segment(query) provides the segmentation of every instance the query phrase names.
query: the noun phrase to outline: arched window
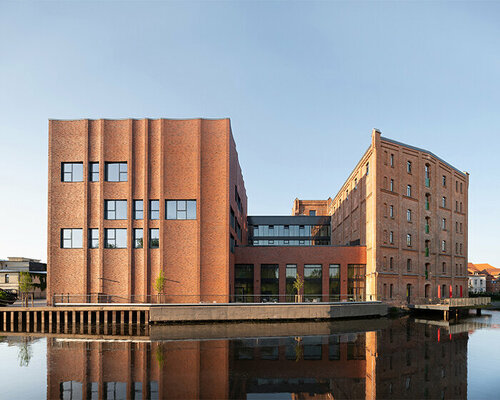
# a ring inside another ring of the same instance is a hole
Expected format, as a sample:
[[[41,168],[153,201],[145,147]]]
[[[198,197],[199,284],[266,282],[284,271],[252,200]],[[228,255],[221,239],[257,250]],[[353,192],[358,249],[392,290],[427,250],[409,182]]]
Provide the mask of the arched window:
[[[407,234],[407,245],[409,248],[412,244],[412,238],[411,234]]]

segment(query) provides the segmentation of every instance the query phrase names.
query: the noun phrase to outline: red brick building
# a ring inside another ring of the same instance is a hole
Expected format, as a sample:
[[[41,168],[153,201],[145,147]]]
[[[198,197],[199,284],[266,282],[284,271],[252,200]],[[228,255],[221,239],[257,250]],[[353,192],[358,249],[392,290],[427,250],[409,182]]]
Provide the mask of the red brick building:
[[[380,132],[373,131],[371,145],[337,195],[326,200],[294,200],[292,216],[247,216],[247,197],[229,119],[207,120],[128,119],[124,120],[103,120],[49,121],[48,302],[57,301],[60,295],[78,302],[156,302],[294,301],[296,292],[292,285],[298,275],[305,281],[300,293],[306,301],[329,301],[382,298],[394,301],[405,301],[412,297],[461,296],[467,292],[467,202],[468,176],[429,152],[381,137]],[[155,282],[161,273],[166,279],[160,300]]]

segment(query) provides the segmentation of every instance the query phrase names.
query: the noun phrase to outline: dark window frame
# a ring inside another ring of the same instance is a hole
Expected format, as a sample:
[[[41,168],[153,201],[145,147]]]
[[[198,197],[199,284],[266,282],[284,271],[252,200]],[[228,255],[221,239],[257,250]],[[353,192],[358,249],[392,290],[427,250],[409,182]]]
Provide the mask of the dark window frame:
[[[127,220],[128,218],[127,200],[121,199],[105,199],[104,202],[104,219],[107,220]],[[125,217],[123,218],[117,218],[117,202],[124,203],[125,203]],[[110,216],[114,215],[114,217]]]
[[[188,199],[184,200],[180,199],[174,200],[176,199],[169,199],[165,201],[165,220],[197,220],[197,199]],[[169,210],[175,202],[175,218],[169,216]],[[193,211],[193,202],[194,204],[194,215],[188,213]],[[183,216],[183,213],[185,213],[185,218],[179,218],[179,216]],[[185,208],[182,208],[183,204],[184,202]],[[181,208],[178,207],[181,206]]]
[[[83,162],[61,162],[61,182],[69,183],[82,182],[84,181],[83,166]],[[81,179],[79,180],[75,180],[77,179],[73,176],[76,174],[80,172],[80,171],[77,172],[73,170],[75,165],[81,166]],[[65,176],[69,174],[70,179],[67,180]],[[68,172],[66,169],[67,166],[71,168]]]
[[[99,248],[99,229],[97,228],[89,228],[88,231],[88,244],[90,249],[94,249]],[[94,233],[96,233],[96,235],[94,238]]]
[[[128,166],[126,161],[122,161],[124,162],[105,162],[105,181],[108,182],[127,182],[128,180]],[[109,168],[117,165],[118,167],[118,179],[116,180],[110,180],[110,173]]]
[[[132,205],[133,203],[133,220],[143,220],[144,212],[144,201],[141,199],[134,199]],[[140,209],[136,206],[139,204],[140,204]],[[139,216],[140,214],[140,218]]]
[[[81,228],[61,228],[60,235],[60,247],[64,249],[79,249],[83,248],[83,229]],[[79,243],[74,244],[74,232],[72,231],[80,231],[81,241],[80,246],[76,245]],[[66,246],[67,241],[69,241],[70,245],[71,246]],[[65,233],[69,233],[69,235],[65,235]]]
[[[159,220],[160,218],[160,201],[156,199],[152,199],[154,200],[149,200],[149,209],[148,211],[150,220]]]
[[[105,236],[104,234],[105,243],[104,247],[107,249],[123,249],[127,248],[127,241],[128,239],[127,234],[127,229],[125,228],[105,228]],[[117,232],[115,231],[125,231],[125,246],[121,246],[119,247],[116,242],[117,242]],[[114,237],[110,237],[111,232],[112,233]],[[115,243],[111,243],[112,240]]]
[[[149,228],[149,236],[148,240],[150,249],[156,249],[160,247],[160,237],[159,228]]]
[[[89,165],[89,182],[99,182],[99,162],[90,162]],[[96,172],[95,167],[97,167],[97,171]]]

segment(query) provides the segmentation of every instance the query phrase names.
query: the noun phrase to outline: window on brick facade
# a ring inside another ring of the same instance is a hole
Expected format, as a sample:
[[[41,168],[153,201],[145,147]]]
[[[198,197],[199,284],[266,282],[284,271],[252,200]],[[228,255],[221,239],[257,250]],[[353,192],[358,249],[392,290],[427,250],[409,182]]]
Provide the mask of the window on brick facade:
[[[160,213],[159,206],[159,200],[149,200],[149,212],[150,220],[158,220],[159,218]]]
[[[412,238],[411,234],[407,234],[407,239],[406,237],[407,245],[409,248],[412,244]]]
[[[411,174],[412,172],[412,165],[411,161],[407,161],[407,173]]]
[[[411,197],[412,193],[412,189],[411,185],[407,185],[407,196],[410,197]]]
[[[166,200],[166,219],[171,220],[192,220],[196,219],[196,200]]]
[[[391,218],[394,218],[394,207],[395,206],[391,205],[389,207],[389,214]]]
[[[83,248],[83,233],[81,228],[62,228],[61,231],[61,248]]]
[[[90,162],[89,165],[89,181],[92,182],[98,182],[99,180],[99,163],[97,162]]]
[[[127,219],[127,200],[105,200],[105,219],[110,220],[123,220]]]
[[[390,157],[390,166],[393,167],[394,167],[394,154],[391,154]]]
[[[143,200],[133,200],[133,219],[136,220],[142,220],[143,218]]]
[[[150,228],[149,231],[149,248],[159,248],[159,240],[160,238],[159,233],[159,229],[157,228]]]
[[[369,163],[370,162],[366,163],[366,176],[370,175],[369,174]]]
[[[390,231],[389,236],[389,242],[392,244],[394,244],[394,235],[393,231]]]
[[[407,221],[410,222],[411,222],[412,217],[411,213],[412,214],[410,209],[408,209],[407,212]]]
[[[61,181],[66,182],[83,182],[83,162],[72,163],[68,163],[64,162],[61,165]]]
[[[446,242],[447,241],[443,240],[441,242],[441,250],[442,252],[446,252]]]
[[[442,218],[442,230],[446,230],[446,218]]]
[[[141,228],[138,228],[134,229],[134,240],[133,247],[136,248],[143,248],[143,229]]]
[[[110,182],[123,182],[127,181],[128,177],[127,166],[127,162],[105,162],[105,181]]]
[[[392,178],[390,181],[390,190],[391,192],[394,191],[394,181]]]
[[[89,235],[88,240],[89,248],[98,248],[99,246],[99,230],[96,228],[90,228],[89,231]]]
[[[446,208],[446,197],[443,196],[442,199],[442,207],[445,208]]]
[[[442,177],[442,186],[445,187],[446,187],[446,177],[444,174]]]
[[[120,248],[127,248],[127,229],[107,228],[105,231],[105,247],[109,249]]]
[[[407,271],[411,271],[412,269],[412,261],[411,259],[407,259]]]

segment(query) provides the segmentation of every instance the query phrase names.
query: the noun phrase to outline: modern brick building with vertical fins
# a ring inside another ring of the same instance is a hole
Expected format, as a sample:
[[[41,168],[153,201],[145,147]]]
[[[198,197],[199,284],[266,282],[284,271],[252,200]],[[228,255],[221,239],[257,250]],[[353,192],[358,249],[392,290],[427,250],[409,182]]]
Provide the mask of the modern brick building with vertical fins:
[[[87,120],[67,121],[51,120],[49,124],[48,296],[64,293],[90,296],[82,301],[96,301],[97,296],[113,296],[113,301],[150,301],[147,296],[156,294],[154,282],[162,269],[165,276],[165,302],[229,301],[230,263],[234,261],[230,255],[231,240],[240,245],[246,238],[246,220],[247,198],[229,119],[211,120],[202,119],[184,120],[148,120]],[[228,211],[231,207],[235,212],[233,225]]]
[[[381,298],[399,303],[415,297],[458,297],[467,295],[467,206],[468,176],[429,152],[385,138],[375,129],[372,134],[372,143],[336,196],[325,200],[294,200],[292,216],[247,216],[247,197],[229,119],[155,120],[102,120],[49,121],[48,292],[48,303],[54,302],[60,294],[79,302],[170,302],[293,301],[293,282],[298,275],[305,280],[301,293],[306,301],[330,301]],[[162,297],[158,299],[155,281],[161,271],[166,279]]]

